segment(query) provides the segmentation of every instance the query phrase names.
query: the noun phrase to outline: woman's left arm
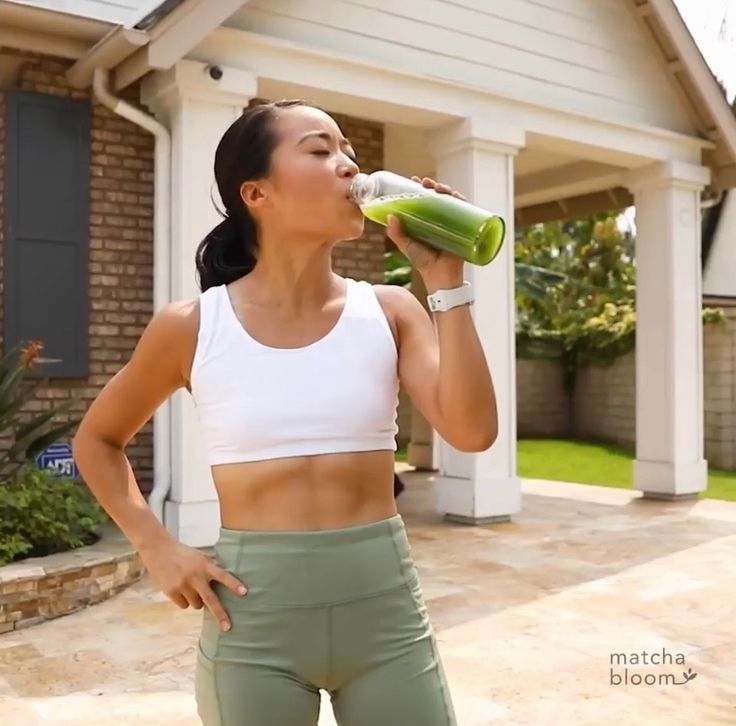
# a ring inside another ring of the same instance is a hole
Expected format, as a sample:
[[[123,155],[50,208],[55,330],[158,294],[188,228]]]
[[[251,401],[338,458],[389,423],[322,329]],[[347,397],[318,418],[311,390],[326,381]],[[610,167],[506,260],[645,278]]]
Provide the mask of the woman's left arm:
[[[395,290],[390,293],[398,327],[400,344],[399,377],[412,401],[428,421],[449,444],[462,451],[484,451],[494,443],[498,430],[496,399],[491,373],[468,305],[462,305],[443,312],[435,312],[434,321],[413,294],[401,287],[391,286]],[[422,277],[428,292],[462,286],[463,281],[463,259],[429,247],[403,235],[397,218],[391,217],[388,226],[388,236],[409,259]],[[463,197],[449,188],[426,178],[422,180],[416,179],[438,192]]]

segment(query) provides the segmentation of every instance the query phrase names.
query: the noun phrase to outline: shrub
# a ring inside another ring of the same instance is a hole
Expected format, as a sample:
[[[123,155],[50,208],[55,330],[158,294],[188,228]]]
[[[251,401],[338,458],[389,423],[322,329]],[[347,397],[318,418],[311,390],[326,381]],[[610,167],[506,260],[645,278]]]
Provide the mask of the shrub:
[[[108,519],[106,515],[87,488],[79,481],[69,478],[59,477],[51,471],[38,469],[34,464],[25,464],[18,469],[11,478],[0,483],[0,565],[26,557],[41,556],[76,548],[97,541],[100,537],[94,528]]]

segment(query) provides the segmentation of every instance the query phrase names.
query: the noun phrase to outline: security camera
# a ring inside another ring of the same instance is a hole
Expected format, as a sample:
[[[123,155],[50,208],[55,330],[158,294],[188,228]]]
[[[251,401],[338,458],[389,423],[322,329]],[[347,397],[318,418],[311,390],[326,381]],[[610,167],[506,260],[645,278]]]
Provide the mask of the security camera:
[[[218,65],[209,65],[207,68],[209,75],[213,80],[218,81],[222,78],[223,74],[222,68]]]

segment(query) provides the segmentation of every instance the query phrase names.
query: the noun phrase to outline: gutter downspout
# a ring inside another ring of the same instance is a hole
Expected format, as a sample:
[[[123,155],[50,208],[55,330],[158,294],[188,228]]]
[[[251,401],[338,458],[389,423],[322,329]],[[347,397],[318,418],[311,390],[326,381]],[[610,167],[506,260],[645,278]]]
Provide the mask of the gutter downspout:
[[[93,89],[95,98],[112,112],[136,124],[153,134],[155,138],[154,169],[154,224],[153,245],[154,255],[153,302],[154,314],[171,301],[171,226],[170,222],[171,208],[171,136],[169,130],[153,117],[112,94],[109,89],[109,71],[95,67],[93,77]],[[171,400],[167,399],[154,414],[154,484],[148,502],[157,519],[164,525],[164,503],[171,486]]]

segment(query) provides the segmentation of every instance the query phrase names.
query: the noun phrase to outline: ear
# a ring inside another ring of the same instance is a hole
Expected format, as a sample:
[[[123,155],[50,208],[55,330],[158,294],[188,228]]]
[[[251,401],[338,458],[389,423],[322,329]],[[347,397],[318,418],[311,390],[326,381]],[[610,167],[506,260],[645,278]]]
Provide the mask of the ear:
[[[266,191],[263,184],[257,181],[250,180],[242,183],[240,187],[240,196],[244,204],[250,209],[256,209],[261,207],[267,202],[268,198]]]

